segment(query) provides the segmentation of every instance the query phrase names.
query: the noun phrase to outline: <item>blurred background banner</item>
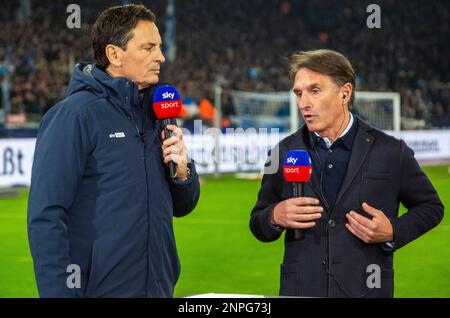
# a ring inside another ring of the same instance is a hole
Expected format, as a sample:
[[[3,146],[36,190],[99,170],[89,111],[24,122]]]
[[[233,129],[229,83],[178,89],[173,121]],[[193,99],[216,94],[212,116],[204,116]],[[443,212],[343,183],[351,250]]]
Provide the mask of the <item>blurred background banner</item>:
[[[35,139],[28,139],[25,138],[21,139],[0,139],[0,187],[5,187],[21,185],[22,186],[28,186],[30,185],[33,156],[35,145]]]
[[[273,135],[265,133],[246,133],[220,134],[220,157],[216,158],[216,138],[211,135],[188,135],[183,137],[190,156],[196,163],[198,174],[251,173],[261,173],[269,151],[282,139],[288,136],[287,132]],[[19,139],[0,139],[0,187],[21,186],[30,186],[31,172],[35,140],[31,138],[23,138]],[[440,164],[450,161],[450,131],[442,130],[429,130],[425,131],[414,131],[388,132],[403,140],[414,150],[416,159],[426,164]]]
[[[256,0],[145,0],[140,2],[156,13],[167,61],[161,67],[160,80],[174,84],[183,98],[183,108],[179,122],[185,130],[187,147],[202,176],[202,195],[196,210],[186,218],[173,220],[183,270],[175,291],[175,297],[209,293],[263,295],[278,295],[279,267],[282,260],[282,239],[267,245],[255,240],[248,228],[249,215],[255,201],[267,152],[281,139],[299,128],[303,124],[293,93],[286,60],[296,51],[327,48],[339,51],[348,57],[356,70],[356,99],[351,111],[383,131],[405,140],[412,149],[436,188],[445,206],[450,206],[450,26],[450,2],[446,0],[377,1],[375,6],[368,6],[374,1]],[[38,0],[13,0],[2,3],[0,14],[0,297],[33,297],[37,295],[26,230],[26,209],[34,147],[40,120],[49,109],[64,98],[73,66],[79,61],[92,61],[90,30],[99,13],[111,6],[131,3],[135,1],[77,0],[42,1]],[[436,229],[398,251],[395,262],[395,297],[450,297],[450,222],[447,214]],[[379,16],[374,16],[373,8],[379,8]],[[200,124],[203,133],[195,133]]]

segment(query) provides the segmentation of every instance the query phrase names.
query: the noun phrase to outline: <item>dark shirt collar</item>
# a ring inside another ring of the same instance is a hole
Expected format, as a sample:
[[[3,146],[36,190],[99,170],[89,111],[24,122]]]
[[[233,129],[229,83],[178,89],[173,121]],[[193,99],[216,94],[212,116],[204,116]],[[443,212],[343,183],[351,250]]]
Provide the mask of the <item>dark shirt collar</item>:
[[[357,129],[357,118],[350,113],[353,120],[349,129],[344,135],[333,142],[333,145],[340,143],[341,143],[349,150],[351,150],[353,145],[354,140]],[[315,134],[317,133],[310,131],[309,130],[309,135],[311,147],[314,149],[314,147],[318,146],[320,141],[321,137]],[[323,140],[322,142],[325,147],[325,143]]]

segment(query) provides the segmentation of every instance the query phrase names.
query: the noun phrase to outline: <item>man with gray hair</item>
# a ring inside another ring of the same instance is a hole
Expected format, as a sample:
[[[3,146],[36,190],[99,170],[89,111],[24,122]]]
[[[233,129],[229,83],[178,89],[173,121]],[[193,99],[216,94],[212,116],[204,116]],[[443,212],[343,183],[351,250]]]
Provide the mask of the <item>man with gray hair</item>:
[[[349,60],[340,53],[330,50],[317,50],[296,53],[292,56],[290,70],[293,86],[299,108],[305,123],[300,129],[280,142],[272,151],[282,160],[289,150],[307,150],[311,158],[313,167],[311,181],[304,184],[304,196],[293,198],[291,185],[284,181],[281,161],[267,163],[278,165],[276,173],[264,175],[256,204],[251,212],[250,227],[256,238],[264,242],[276,241],[286,230],[284,262],[281,266],[280,295],[288,296],[339,297],[393,297],[394,280],[393,263],[394,252],[436,226],[442,220],[444,208],[433,186],[416,161],[412,150],[403,142],[371,126],[349,110],[355,96],[355,72]],[[399,202],[409,210],[403,216],[398,217]],[[294,232],[301,230],[303,235],[297,237]]]

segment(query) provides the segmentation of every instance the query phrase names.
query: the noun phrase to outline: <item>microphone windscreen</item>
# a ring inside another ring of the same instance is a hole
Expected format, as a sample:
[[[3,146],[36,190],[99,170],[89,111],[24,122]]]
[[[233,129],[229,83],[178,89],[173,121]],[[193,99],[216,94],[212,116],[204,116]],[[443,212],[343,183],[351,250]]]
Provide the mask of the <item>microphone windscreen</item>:
[[[308,151],[304,150],[290,150],[286,155],[284,159],[283,166],[283,176],[287,182],[309,182],[311,177],[312,171],[312,163]]]
[[[182,109],[182,101],[180,95],[174,86],[166,85],[168,86],[160,86],[155,89],[153,101],[153,108],[157,118],[159,119],[174,118],[178,117]]]

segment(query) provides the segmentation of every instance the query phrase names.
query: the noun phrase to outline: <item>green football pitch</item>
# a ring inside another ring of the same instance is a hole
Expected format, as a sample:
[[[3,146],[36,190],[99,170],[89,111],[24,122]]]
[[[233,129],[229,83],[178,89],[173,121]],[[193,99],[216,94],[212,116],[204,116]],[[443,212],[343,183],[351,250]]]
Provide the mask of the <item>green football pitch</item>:
[[[283,239],[270,243],[259,242],[252,235],[248,226],[249,214],[255,201],[260,181],[240,180],[229,177],[223,177],[219,179],[205,178],[201,186],[201,197],[196,209],[189,215],[174,221],[175,232],[182,268],[181,274],[175,290],[175,297],[206,293],[227,293],[271,295],[276,296],[278,292],[279,280],[279,269],[283,253]],[[450,217],[446,214],[441,224],[430,232],[396,252],[394,265],[395,269],[395,297],[450,297]],[[32,263],[27,241],[26,222],[27,189],[22,189],[18,198],[0,198],[0,297],[38,297],[35,284]],[[446,207],[450,206],[450,178],[448,166],[435,166],[425,168]]]

